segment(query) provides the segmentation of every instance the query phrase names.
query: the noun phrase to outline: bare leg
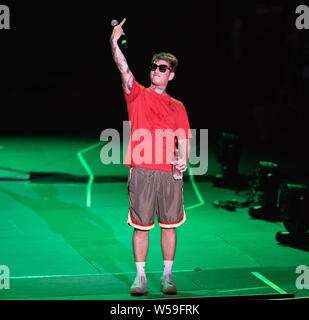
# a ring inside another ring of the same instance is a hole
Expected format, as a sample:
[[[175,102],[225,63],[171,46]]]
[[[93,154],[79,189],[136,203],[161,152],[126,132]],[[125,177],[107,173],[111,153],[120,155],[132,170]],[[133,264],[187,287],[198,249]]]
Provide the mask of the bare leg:
[[[172,272],[172,267],[175,255],[177,238],[176,231],[175,227],[171,229],[165,228],[161,228],[161,244],[163,256],[164,264],[164,271],[163,275],[161,279],[161,291],[165,294],[177,294],[177,289],[175,285],[173,280],[171,270]]]
[[[147,281],[145,271],[145,265],[149,244],[149,231],[143,231],[136,229],[134,229],[133,237],[132,241],[133,245],[133,251],[137,269],[137,275],[134,282],[131,287],[131,295],[134,296],[147,295]]]
[[[149,244],[149,231],[144,231],[136,229],[134,229],[133,238],[133,249],[135,262],[145,262],[146,260]]]
[[[175,253],[176,249],[177,237],[175,228],[161,228],[161,245],[163,256],[163,260],[174,260]]]

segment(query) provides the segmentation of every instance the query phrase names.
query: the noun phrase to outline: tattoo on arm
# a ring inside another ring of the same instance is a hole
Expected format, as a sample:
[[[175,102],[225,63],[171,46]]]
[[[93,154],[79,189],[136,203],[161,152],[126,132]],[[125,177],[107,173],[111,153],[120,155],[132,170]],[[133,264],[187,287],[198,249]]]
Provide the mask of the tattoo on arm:
[[[131,91],[133,84],[133,75],[131,74],[127,82],[127,88],[129,92]]]
[[[113,43],[111,44],[112,50],[112,52],[113,58],[120,72],[122,73],[127,71],[128,72],[129,70],[126,58],[125,57],[119,48],[117,44]]]
[[[112,42],[111,45],[113,58],[121,74],[123,88],[129,93],[130,93],[133,85],[133,76],[131,71],[128,65],[127,61],[125,57],[118,46],[118,44]]]

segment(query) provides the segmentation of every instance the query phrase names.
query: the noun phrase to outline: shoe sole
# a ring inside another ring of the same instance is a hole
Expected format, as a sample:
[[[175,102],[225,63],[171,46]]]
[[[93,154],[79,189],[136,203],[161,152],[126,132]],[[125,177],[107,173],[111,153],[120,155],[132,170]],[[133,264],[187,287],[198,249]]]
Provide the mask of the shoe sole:
[[[148,296],[148,292],[144,293],[131,293],[131,296]]]
[[[165,291],[164,292],[163,288],[161,288],[161,292],[167,295],[176,295],[177,294],[177,290],[173,291],[167,291],[169,290]]]

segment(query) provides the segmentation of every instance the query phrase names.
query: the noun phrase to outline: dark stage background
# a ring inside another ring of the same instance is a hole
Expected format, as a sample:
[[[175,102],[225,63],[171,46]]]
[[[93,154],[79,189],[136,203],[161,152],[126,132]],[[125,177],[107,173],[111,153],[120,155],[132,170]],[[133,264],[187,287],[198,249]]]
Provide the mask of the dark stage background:
[[[229,130],[240,134],[243,140],[250,146],[281,145],[285,150],[287,144],[303,146],[308,112],[308,79],[303,76],[305,69],[308,65],[308,30],[296,30],[295,25],[297,1],[267,1],[247,2],[222,0],[211,2],[156,3],[136,4],[108,3],[104,1],[91,2],[19,1],[1,1],[9,6],[11,15],[11,30],[0,30],[1,47],[0,51],[1,67],[1,135],[75,135],[99,137],[101,131],[107,128],[122,129],[122,120],[127,120],[127,114],[121,87],[120,76],[112,59],[109,43],[111,31],[110,21],[115,18],[120,22],[124,16],[128,19],[124,26],[129,46],[126,54],[129,65],[137,80],[145,86],[149,86],[149,73],[148,66],[153,52],[168,51],[174,53],[179,59],[180,64],[176,77],[169,87],[168,92],[185,104],[192,129],[208,128],[212,139],[223,130]]]

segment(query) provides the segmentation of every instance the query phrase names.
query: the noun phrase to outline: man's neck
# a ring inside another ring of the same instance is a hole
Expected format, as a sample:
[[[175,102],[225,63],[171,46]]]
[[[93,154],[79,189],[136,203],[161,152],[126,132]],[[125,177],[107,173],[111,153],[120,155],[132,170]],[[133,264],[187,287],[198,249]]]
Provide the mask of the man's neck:
[[[150,88],[157,93],[163,95],[167,95],[166,91],[166,87],[162,87],[154,85],[151,85]]]

